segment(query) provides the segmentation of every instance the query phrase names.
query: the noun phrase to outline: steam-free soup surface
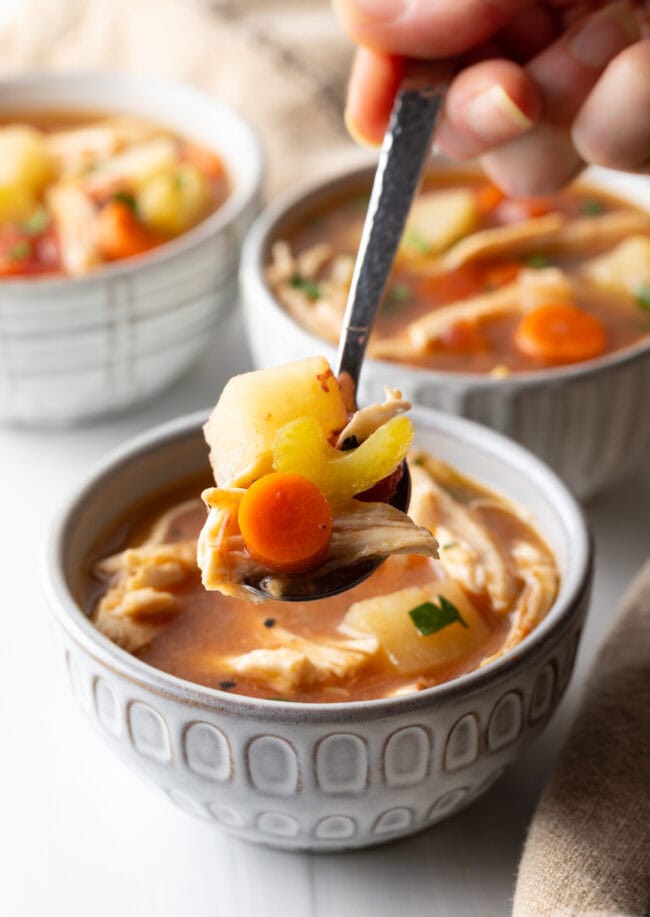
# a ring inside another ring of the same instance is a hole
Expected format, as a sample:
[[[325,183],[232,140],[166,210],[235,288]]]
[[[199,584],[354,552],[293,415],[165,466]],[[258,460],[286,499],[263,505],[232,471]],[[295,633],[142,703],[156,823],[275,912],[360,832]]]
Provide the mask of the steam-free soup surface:
[[[546,198],[510,200],[478,174],[453,170],[429,177],[410,218],[370,345],[370,353],[376,357],[444,371],[507,374],[592,359],[633,345],[650,332],[650,215],[596,188],[578,185]],[[300,323],[321,338],[336,342],[368,200],[364,186],[357,192],[335,197],[302,221],[284,228],[275,243],[268,272],[269,283],[284,307]],[[535,310],[537,315],[525,322],[525,316]]]
[[[422,458],[413,467],[416,490],[412,509],[417,522],[431,502],[425,483],[438,471],[439,526],[442,562],[416,556],[390,558],[372,577],[349,592],[322,601],[299,603],[269,601],[258,605],[204,590],[191,554],[205,517],[205,508],[195,496],[201,487],[195,482],[161,497],[115,527],[89,559],[83,599],[98,628],[151,666],[195,683],[248,696],[316,702],[329,702],[388,697],[438,684],[484,664],[520,641],[548,611],[557,590],[557,572],[553,558],[539,537],[509,505],[441,465]],[[494,577],[479,552],[494,550],[503,567]],[[175,579],[169,563],[182,554],[185,572]],[[418,630],[441,625],[440,609],[449,616],[448,623],[427,635]],[[124,591],[124,571],[128,566],[132,592]],[[174,603],[156,600],[167,590]],[[468,523],[476,529],[467,535]],[[144,589],[142,601],[135,594]],[[431,601],[419,601],[425,593]]]

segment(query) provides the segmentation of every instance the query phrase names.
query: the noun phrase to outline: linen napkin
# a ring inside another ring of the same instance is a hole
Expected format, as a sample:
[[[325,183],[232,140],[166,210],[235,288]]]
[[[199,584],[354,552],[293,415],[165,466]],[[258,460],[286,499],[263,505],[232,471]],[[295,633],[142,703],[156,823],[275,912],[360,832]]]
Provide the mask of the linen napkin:
[[[553,776],[544,791],[530,827],[518,875],[512,917],[576,917],[650,914],[650,565],[648,561],[623,599],[622,605],[598,655],[586,686],[585,698]]]
[[[344,164],[366,160],[368,156],[349,140],[341,116],[352,50],[337,24],[328,0],[109,0],[21,0],[18,16],[0,30],[0,77],[28,70],[115,69],[152,73],[196,84],[238,109],[252,124],[262,138],[268,161],[267,190],[272,194],[301,180],[333,173]]]

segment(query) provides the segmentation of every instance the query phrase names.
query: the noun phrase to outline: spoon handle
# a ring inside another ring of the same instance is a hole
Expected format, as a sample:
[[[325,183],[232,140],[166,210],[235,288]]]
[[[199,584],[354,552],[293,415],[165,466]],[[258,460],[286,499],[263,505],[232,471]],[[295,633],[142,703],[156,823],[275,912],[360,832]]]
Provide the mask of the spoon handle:
[[[416,78],[406,78],[400,86],[383,143],[375,176],[343,321],[337,361],[337,373],[347,372],[357,386],[365,350],[403,232],[408,214],[429,154],[434,129],[443,104],[447,86],[445,82],[424,84]]]

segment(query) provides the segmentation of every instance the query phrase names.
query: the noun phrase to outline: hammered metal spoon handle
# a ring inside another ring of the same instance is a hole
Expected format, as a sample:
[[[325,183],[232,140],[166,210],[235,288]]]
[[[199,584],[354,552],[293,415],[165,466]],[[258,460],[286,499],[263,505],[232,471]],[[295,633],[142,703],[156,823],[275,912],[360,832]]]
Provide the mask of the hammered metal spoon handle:
[[[343,321],[337,359],[337,374],[348,372],[357,387],[365,351],[378,309],[381,303],[408,215],[429,155],[436,123],[443,106],[447,83],[428,84],[417,78],[405,78],[398,91],[379,158]]]

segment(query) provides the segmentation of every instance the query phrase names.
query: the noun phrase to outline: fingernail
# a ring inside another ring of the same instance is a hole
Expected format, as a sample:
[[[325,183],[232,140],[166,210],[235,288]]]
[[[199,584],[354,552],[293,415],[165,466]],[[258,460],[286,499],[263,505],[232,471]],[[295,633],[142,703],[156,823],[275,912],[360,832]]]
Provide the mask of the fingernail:
[[[500,85],[496,84],[473,97],[464,109],[464,119],[472,131],[481,137],[510,136],[514,133],[522,133],[532,127],[533,123],[515,103]]]
[[[350,112],[347,108],[344,113],[344,121],[348,132],[353,140],[362,147],[375,150],[381,147],[381,142],[367,137],[363,134]]]
[[[338,0],[337,4],[349,21],[356,25],[373,25],[388,22],[399,18],[406,10],[411,0]]]
[[[596,68],[600,68],[606,65],[621,51],[641,36],[639,24],[629,3],[623,2],[605,8],[585,22],[570,39],[570,47],[574,55],[583,63]]]

